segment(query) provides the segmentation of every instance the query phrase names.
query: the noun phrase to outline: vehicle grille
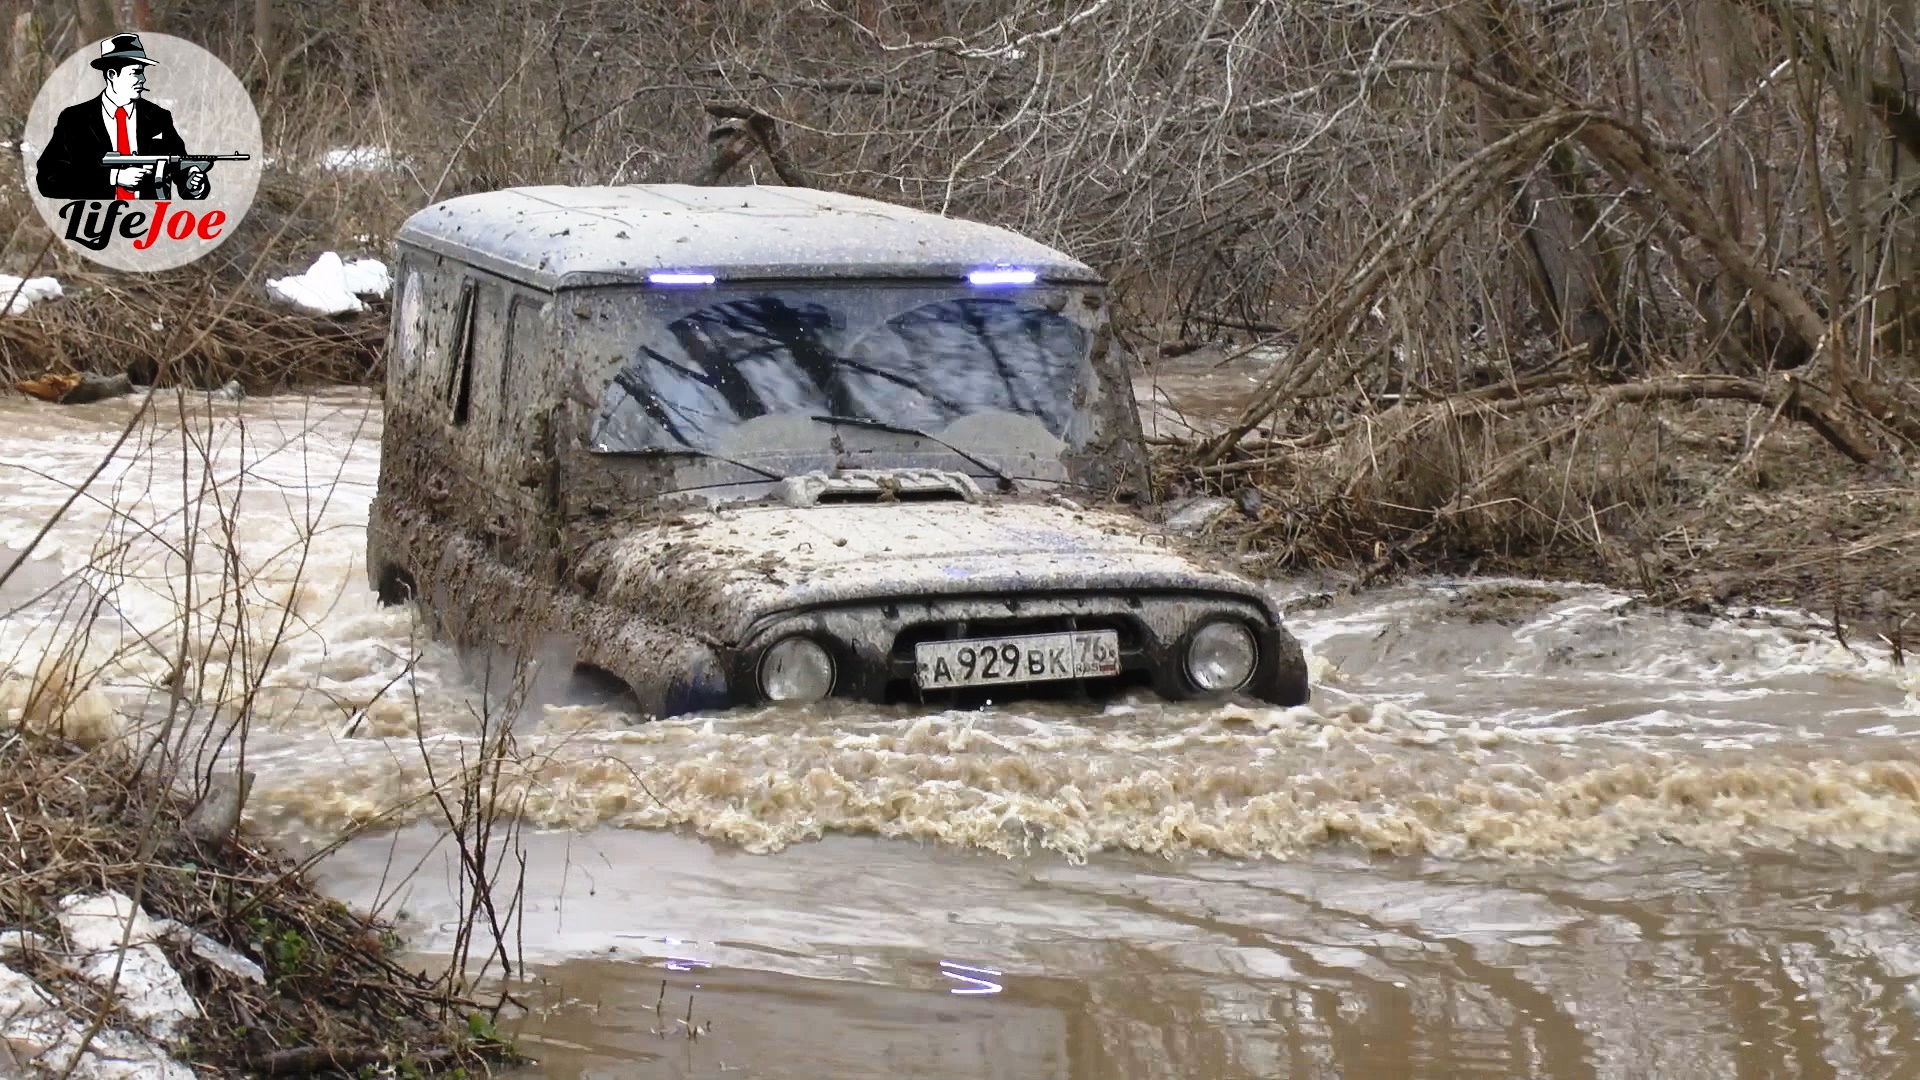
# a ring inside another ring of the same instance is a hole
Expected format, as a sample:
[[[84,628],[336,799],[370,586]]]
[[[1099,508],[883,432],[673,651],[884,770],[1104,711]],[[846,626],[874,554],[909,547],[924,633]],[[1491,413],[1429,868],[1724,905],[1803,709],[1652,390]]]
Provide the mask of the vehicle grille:
[[[928,621],[909,624],[896,635],[891,655],[894,660],[912,663],[916,646],[924,642],[1065,632],[1076,630],[1111,630],[1116,632],[1123,657],[1130,651],[1136,651],[1140,648],[1141,630],[1133,620],[1119,616],[1059,615],[1024,617],[1014,616],[983,619]]]

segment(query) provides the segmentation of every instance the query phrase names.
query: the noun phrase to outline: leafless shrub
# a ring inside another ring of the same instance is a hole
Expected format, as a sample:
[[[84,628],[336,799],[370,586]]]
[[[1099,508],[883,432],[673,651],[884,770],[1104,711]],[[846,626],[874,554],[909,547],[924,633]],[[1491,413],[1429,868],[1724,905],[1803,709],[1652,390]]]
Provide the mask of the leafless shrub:
[[[1877,427],[1913,372],[1905,362],[1909,155],[1920,131],[1899,91],[1914,33],[1891,9],[1860,0],[1788,6],[1721,0],[1690,6],[1619,0],[1528,7],[1501,0],[1445,5],[969,0],[930,6],[822,0],[775,10],[741,0],[700,6],[615,3],[281,6],[275,56],[257,50],[250,11],[184,2],[152,5],[159,26],[188,25],[256,87],[275,157],[266,207],[303,191],[317,237],[386,236],[404,213],[430,199],[515,183],[706,179],[778,181],[778,163],[749,146],[721,178],[704,136],[716,116],[762,117],[808,181],[1004,223],[1081,253],[1115,280],[1131,324],[1159,335],[1322,333],[1305,350],[1341,358],[1289,365],[1288,395],[1311,367],[1334,385],[1450,391],[1548,366],[1581,377],[1665,367],[1752,372],[1840,362],[1833,389],[1873,401],[1855,426]],[[328,147],[391,148],[395,168],[333,173],[316,166]],[[45,33],[64,49],[75,31],[49,13]],[[19,103],[30,89],[24,71],[6,90]]]
[[[1514,3],[1510,0],[1439,4],[1064,0],[956,0],[936,5],[827,0],[775,7],[735,0],[696,6],[587,0],[540,5],[274,4],[275,31],[262,40],[250,8],[182,1],[152,4],[157,26],[187,28],[249,80],[276,160],[254,214],[281,227],[284,242],[235,246],[235,264],[262,257],[277,270],[302,267],[317,245],[380,247],[405,214],[429,200],[516,183],[805,182],[1007,224],[1084,256],[1114,282],[1122,335],[1137,345],[1219,339],[1267,344],[1281,358],[1223,435],[1186,454],[1185,481],[1243,479],[1268,451],[1292,453],[1372,432],[1358,417],[1417,434],[1429,429],[1390,410],[1505,388],[1503,448],[1546,433],[1548,449],[1601,444],[1571,424],[1608,388],[1642,380],[1660,392],[1611,400],[1606,413],[1674,408],[1673,379],[1734,379],[1760,433],[1799,423],[1850,459],[1901,473],[1920,439],[1913,197],[1920,121],[1907,87],[1920,47],[1909,12],[1870,0]],[[238,373],[257,386],[376,371],[377,317],[335,325],[245,305],[193,367],[202,384]],[[160,344],[96,338],[105,299],[0,320],[0,366],[89,365]],[[0,93],[20,116],[46,58],[76,46],[82,27],[49,9]],[[1611,510],[1561,487],[1521,501],[1559,516],[1514,543],[1590,534]],[[22,198],[0,199],[1,259],[23,269],[40,237]],[[1408,481],[1459,483],[1441,506],[1481,505],[1478,468],[1406,472]],[[393,167],[344,172],[320,167],[329,148],[368,145],[392,151]],[[161,276],[150,295],[123,290],[119,326],[145,326],[175,280]],[[1384,483],[1389,473],[1340,475],[1327,497],[1360,514],[1346,488]],[[1396,540],[1458,534],[1395,517]],[[1382,506],[1434,502],[1381,488]]]
[[[82,483],[41,475],[73,486],[41,536],[80,506],[99,533],[85,565],[15,601],[0,622],[9,654],[0,670],[0,797],[11,809],[9,841],[0,847],[0,925],[49,932],[61,897],[113,889],[151,912],[208,934],[259,960],[269,979],[263,988],[184,953],[175,957],[209,1018],[193,1031],[194,1052],[202,1061],[269,1072],[353,1069],[404,1060],[453,1066],[500,1054],[500,1048],[475,1034],[464,1013],[478,1008],[463,964],[451,968],[434,984],[401,966],[390,931],[315,892],[303,872],[237,829],[251,776],[249,757],[257,726],[309,690],[284,678],[289,651],[313,630],[317,594],[329,587],[312,579],[310,556],[339,483],[340,447],[330,447],[331,472],[305,460],[308,423],[255,428],[242,410],[202,393],[154,392],[130,409],[124,436]],[[475,863],[503,856],[513,871],[516,834],[484,791],[484,769],[441,778],[409,801],[433,800],[459,827],[453,841]],[[517,915],[518,879],[491,869],[474,877],[467,940],[489,940],[488,955],[511,956],[505,935]],[[480,746],[497,764],[511,743],[484,728]],[[4,587],[39,545],[38,540],[0,568]],[[110,994],[93,1004],[93,1032],[112,1021]],[[400,803],[366,825],[417,815],[417,807]],[[66,544],[85,532],[66,525]],[[351,713],[372,700],[342,704]]]

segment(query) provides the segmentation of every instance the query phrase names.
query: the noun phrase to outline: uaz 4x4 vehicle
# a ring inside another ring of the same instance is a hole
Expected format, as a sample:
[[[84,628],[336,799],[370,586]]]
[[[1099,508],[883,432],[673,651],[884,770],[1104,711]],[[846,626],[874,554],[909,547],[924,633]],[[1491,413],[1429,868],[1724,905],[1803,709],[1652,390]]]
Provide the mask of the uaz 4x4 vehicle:
[[[1109,333],[1102,280],[1081,262],[1005,230],[805,188],[661,186],[520,188],[456,198],[417,212],[400,231],[380,481],[368,529],[367,573],[388,603],[412,597],[440,636],[477,649],[554,647],[582,670],[618,680],[655,716],[759,702],[846,698],[962,705],[1027,696],[1102,697],[1140,686],[1171,700],[1239,694],[1290,706],[1309,698],[1302,650],[1252,583],[1187,553],[1135,512],[1091,506],[1146,502],[1146,463],[1131,382]]]

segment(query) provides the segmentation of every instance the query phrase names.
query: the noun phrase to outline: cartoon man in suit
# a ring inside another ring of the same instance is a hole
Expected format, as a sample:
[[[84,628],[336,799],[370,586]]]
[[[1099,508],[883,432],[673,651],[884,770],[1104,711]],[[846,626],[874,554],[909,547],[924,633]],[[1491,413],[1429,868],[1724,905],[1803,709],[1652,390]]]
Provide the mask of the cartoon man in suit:
[[[144,99],[146,67],[157,63],[148,57],[137,34],[129,33],[115,35],[101,45],[101,55],[89,63],[104,76],[105,88],[100,95],[62,110],[48,144],[37,163],[36,182],[41,196],[60,199],[155,199],[157,186],[151,165],[110,169],[100,164],[102,156],[110,153],[183,155],[188,152],[168,110]],[[186,172],[181,175],[182,197],[201,198],[208,182],[204,172]]]

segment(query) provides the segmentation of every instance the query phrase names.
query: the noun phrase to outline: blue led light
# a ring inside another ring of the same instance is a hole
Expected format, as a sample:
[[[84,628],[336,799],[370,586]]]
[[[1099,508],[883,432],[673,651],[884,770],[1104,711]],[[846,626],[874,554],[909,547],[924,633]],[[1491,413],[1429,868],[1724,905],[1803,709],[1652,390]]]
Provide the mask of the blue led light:
[[[650,272],[647,278],[648,282],[655,285],[682,286],[713,285],[717,278],[712,273],[691,272]]]
[[[1037,281],[1037,273],[1031,270],[998,267],[996,268],[975,270],[968,273],[968,281],[975,286],[1031,285]]]

